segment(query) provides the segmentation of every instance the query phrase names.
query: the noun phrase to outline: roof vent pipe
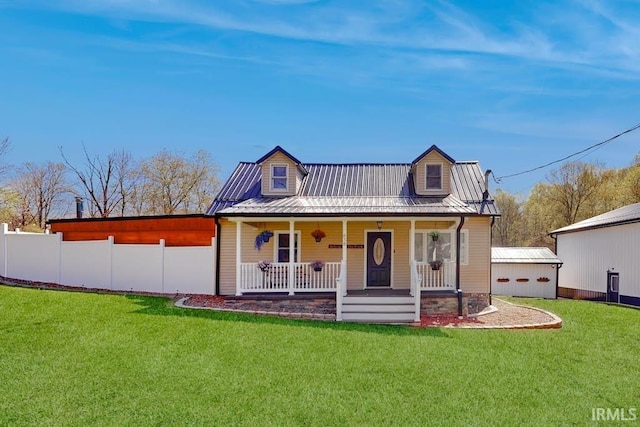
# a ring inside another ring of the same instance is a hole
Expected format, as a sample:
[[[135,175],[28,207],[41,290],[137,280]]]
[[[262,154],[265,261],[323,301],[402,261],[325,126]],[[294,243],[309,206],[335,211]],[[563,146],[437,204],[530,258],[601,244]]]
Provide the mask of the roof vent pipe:
[[[487,169],[484,175],[484,185],[483,200],[487,200],[489,195],[489,176],[491,175],[492,171],[491,169]]]
[[[81,197],[75,197],[76,207],[76,218],[78,219],[82,219],[83,215],[83,209],[84,211],[83,205],[83,201]]]

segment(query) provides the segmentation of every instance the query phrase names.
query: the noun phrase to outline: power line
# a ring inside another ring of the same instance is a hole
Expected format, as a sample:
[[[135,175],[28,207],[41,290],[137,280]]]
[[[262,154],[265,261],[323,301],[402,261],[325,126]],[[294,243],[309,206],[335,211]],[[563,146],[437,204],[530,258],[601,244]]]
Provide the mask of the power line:
[[[562,158],[537,167],[517,173],[502,176],[498,177],[493,176],[496,183],[500,183],[503,179],[523,175],[541,169],[545,168],[554,164],[562,162],[578,155],[594,149],[599,148],[604,145],[620,137],[621,136],[634,131],[640,128],[640,122],[632,127],[609,138],[608,139],[592,145],[584,149],[574,153]]]

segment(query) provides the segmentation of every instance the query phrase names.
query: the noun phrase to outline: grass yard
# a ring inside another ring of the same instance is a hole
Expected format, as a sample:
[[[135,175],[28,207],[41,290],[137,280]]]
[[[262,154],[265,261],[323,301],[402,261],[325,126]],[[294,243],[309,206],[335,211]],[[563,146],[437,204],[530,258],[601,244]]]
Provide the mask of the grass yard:
[[[456,330],[326,323],[268,318],[174,308],[168,299],[148,297],[104,295],[16,288],[0,286],[0,425],[439,425],[582,425],[591,423],[592,408],[637,408],[640,414],[640,310],[576,301],[523,300],[562,316],[565,326],[559,330]]]

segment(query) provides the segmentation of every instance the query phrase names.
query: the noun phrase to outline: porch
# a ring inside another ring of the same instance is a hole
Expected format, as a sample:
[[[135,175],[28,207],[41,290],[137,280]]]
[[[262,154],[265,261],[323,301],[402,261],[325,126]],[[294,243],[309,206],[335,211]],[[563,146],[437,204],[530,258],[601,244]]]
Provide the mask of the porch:
[[[263,262],[253,262],[249,263],[240,263],[239,295],[251,293],[287,293],[291,295],[298,293],[323,292],[337,292],[337,281],[340,277],[342,268],[342,262],[326,262],[321,269],[314,268],[311,262],[284,263],[280,262],[267,263]],[[437,271],[433,269],[428,262],[414,262],[414,275],[420,279],[420,291],[448,291],[455,290],[455,262],[444,262]],[[394,288],[376,288],[348,289],[344,289],[345,295],[390,295],[409,294],[411,285],[407,286]],[[291,268],[294,272],[292,282],[289,281],[289,272]]]
[[[236,258],[235,295],[239,297],[257,295],[270,296],[296,296],[320,294],[335,294],[337,320],[405,323],[415,321],[420,318],[422,295],[444,293],[450,296],[455,294],[457,264],[456,260],[457,230],[461,223],[461,218],[384,218],[341,218],[334,220],[315,218],[298,218],[285,221],[281,218],[234,218],[236,237]],[[440,241],[431,238],[432,233],[440,235]]]

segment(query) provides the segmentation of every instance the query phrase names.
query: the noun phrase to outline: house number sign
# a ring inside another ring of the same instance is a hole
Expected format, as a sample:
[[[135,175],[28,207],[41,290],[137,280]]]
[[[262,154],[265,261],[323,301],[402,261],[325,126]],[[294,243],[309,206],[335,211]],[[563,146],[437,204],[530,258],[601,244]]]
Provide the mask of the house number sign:
[[[348,244],[347,247],[349,249],[364,249],[364,245],[362,244]],[[344,246],[341,244],[330,244],[329,243],[328,248],[333,249],[340,249]]]

